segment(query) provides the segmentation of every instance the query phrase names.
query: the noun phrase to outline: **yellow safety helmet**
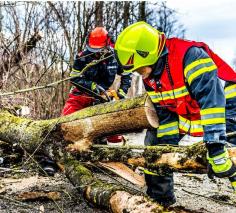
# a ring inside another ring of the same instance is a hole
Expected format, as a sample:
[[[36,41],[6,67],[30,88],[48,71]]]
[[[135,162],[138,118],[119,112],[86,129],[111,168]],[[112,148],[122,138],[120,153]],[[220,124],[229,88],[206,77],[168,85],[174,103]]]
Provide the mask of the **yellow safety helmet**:
[[[124,72],[130,72],[134,71],[139,68],[145,66],[149,66],[155,64],[159,58],[165,45],[166,38],[163,32],[161,32],[151,26],[145,22],[141,21],[131,25],[124,29],[120,34],[115,44],[115,52],[118,62],[122,65]]]

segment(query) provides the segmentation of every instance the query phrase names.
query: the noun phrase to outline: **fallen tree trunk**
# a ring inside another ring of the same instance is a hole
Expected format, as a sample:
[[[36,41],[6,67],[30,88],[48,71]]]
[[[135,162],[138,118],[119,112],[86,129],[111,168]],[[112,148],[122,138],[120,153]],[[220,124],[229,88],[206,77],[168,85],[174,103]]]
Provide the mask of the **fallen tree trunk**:
[[[73,151],[78,150],[86,150],[92,143],[96,139],[108,135],[125,132],[152,127],[157,127],[158,125],[156,113],[150,100],[147,96],[142,96],[136,98],[102,104],[86,108],[70,115],[50,120],[34,121],[30,119],[22,118],[14,116],[6,111],[0,111],[0,140],[11,143],[15,143],[16,142],[26,150],[31,153],[40,150],[49,154],[52,155],[55,149],[59,147],[63,149],[66,148]]]
[[[188,146],[173,146],[169,145],[163,146],[133,146],[113,147],[105,145],[93,145],[89,151],[89,154],[83,153],[79,153],[77,157],[81,161],[104,162],[123,162],[135,167],[144,167],[149,169],[161,174],[165,173],[169,171],[179,171],[177,172],[185,171],[199,173],[206,173],[206,168],[207,164],[206,155],[207,151],[203,143],[199,143],[194,145]],[[236,147],[232,148],[228,148],[229,155],[236,165]]]
[[[88,201],[103,207],[112,209],[113,212],[144,212],[153,211],[160,212],[163,210],[159,206],[150,202],[142,196],[135,196],[126,191],[123,187],[112,184],[108,184],[94,178],[89,170],[84,167],[76,160],[70,158],[70,154],[66,151],[68,147],[70,151],[80,150],[83,144],[83,150],[88,150],[88,148],[96,138],[112,134],[119,133],[157,126],[158,124],[155,111],[151,104],[150,100],[145,96],[134,99],[114,102],[87,108],[71,115],[55,119],[44,121],[33,121],[29,119],[16,117],[4,110],[0,111],[0,139],[11,144],[16,143],[29,152],[34,153],[40,151],[54,158],[63,162],[65,166],[66,175],[85,197]],[[179,154],[180,148],[172,147],[166,147],[148,147],[143,153],[142,158],[135,158],[133,162],[131,161],[132,157],[128,154],[133,147],[127,149],[123,148],[117,149],[112,152],[110,149],[106,149],[109,154],[115,156],[120,161],[127,156],[127,162],[134,165],[141,165],[156,169],[156,164],[163,165],[161,158],[167,154],[183,156],[187,163],[190,156],[196,153],[196,149],[190,149],[187,155],[183,155],[184,148]],[[178,164],[181,165],[181,158],[176,157]],[[168,162],[170,159],[170,155],[163,158]],[[90,151],[91,156],[94,156],[95,150]],[[204,158],[202,154],[197,155],[199,159]],[[121,156],[120,150],[127,150]],[[104,156],[101,153],[97,156]],[[189,169],[190,165],[184,168]],[[204,154],[204,149],[200,152]],[[167,166],[163,166],[165,171]],[[99,153],[102,150],[97,149]]]
[[[163,207],[149,200],[141,195],[136,195],[132,194],[123,186],[105,182],[95,178],[92,173],[79,162],[68,158],[65,162],[65,168],[66,168],[65,172],[68,178],[73,184],[79,190],[81,194],[83,194],[86,200],[93,204],[110,210],[115,213],[131,212],[135,212],[139,213],[144,212],[163,212]]]
[[[130,212],[162,212],[163,208],[157,204],[152,202],[143,196],[133,195],[123,186],[113,184],[109,184],[93,177],[92,173],[71,156],[66,150],[68,144],[79,143],[86,140],[90,145],[96,137],[101,137],[106,135],[128,131],[132,131],[158,125],[154,110],[149,99],[145,96],[129,100],[99,105],[85,109],[68,116],[46,121],[33,121],[29,119],[21,118],[14,116],[8,112],[4,111],[0,111],[0,138],[10,144],[17,143],[24,149],[31,153],[42,150],[41,151],[61,161],[64,165],[66,174],[68,178],[78,189],[83,196],[91,203],[101,207],[109,209],[116,213],[120,213],[125,211]]]
[[[174,171],[186,171],[200,173],[204,173],[206,170],[206,150],[204,144],[198,144],[187,147],[169,146],[171,145],[163,146],[135,146],[113,147],[109,147],[105,145],[93,145],[91,149],[89,154],[83,153],[78,154],[78,158],[82,161],[103,162],[117,162],[115,161],[123,162],[135,167],[144,167],[157,172],[161,174],[165,173],[171,170]],[[136,149],[143,150],[141,152]]]
[[[97,138],[112,134],[136,130],[158,125],[156,114],[148,96],[142,96],[133,99],[114,102],[98,105],[84,109],[70,115],[56,119],[41,121],[34,121],[27,119],[14,116],[5,111],[0,111],[0,140],[12,143],[16,142],[28,152],[33,153],[40,151],[55,159],[60,159],[65,151],[87,150],[93,141]],[[94,147],[89,153],[81,154],[83,160],[101,161],[105,162],[112,161],[121,161],[126,162],[131,165],[145,167],[151,169],[158,169],[162,171],[170,168],[177,171],[186,170],[191,170],[197,172],[205,172],[206,164],[206,151],[204,146],[178,147],[167,146],[153,147],[146,147],[141,155],[133,157],[132,150],[137,147],[110,148],[97,145],[97,148]],[[231,157],[236,155],[235,148],[230,150]]]

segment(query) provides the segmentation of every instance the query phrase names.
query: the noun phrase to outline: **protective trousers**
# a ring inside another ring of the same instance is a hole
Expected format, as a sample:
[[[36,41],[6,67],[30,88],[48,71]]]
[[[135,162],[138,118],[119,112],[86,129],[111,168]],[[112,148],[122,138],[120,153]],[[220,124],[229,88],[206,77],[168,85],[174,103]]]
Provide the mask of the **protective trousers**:
[[[95,101],[95,99],[94,98],[89,96],[86,94],[81,92],[77,89],[75,88],[69,93],[69,97],[65,104],[64,109],[63,107],[62,115],[68,115],[72,113],[87,107],[92,106]]]
[[[231,93],[229,94],[226,93],[226,96],[227,97],[227,95],[234,95],[233,97],[229,98],[226,98],[226,126],[226,131],[227,133],[231,133],[236,132],[236,95],[235,91],[236,89],[233,88],[233,89],[229,91],[231,91]],[[228,138],[227,137],[227,141],[235,146],[236,146],[236,137],[235,135]],[[227,88],[234,86],[234,84],[230,83],[232,84],[228,84]],[[229,92],[228,90],[227,92]]]
[[[174,173],[170,172],[163,176],[147,174],[145,174],[145,178],[147,187],[147,195],[162,205],[167,207],[175,203],[176,199],[174,193],[174,185],[173,174]],[[149,146],[158,145],[157,133],[157,129],[148,129],[146,133],[144,144]]]
[[[227,118],[226,121],[226,129],[227,133],[231,133],[236,132],[236,115],[234,116],[230,117],[232,118]],[[232,136],[232,137],[227,138],[227,142],[228,142],[234,145],[235,147],[236,145],[236,136]]]

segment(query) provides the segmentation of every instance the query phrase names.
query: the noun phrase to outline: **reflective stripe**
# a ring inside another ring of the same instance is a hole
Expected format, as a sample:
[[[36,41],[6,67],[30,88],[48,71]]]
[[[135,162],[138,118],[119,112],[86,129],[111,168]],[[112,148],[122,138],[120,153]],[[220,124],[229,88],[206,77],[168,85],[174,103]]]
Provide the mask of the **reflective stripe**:
[[[225,117],[225,113],[214,113],[216,114],[212,114],[202,115],[201,118],[203,120],[214,118],[224,118]]]
[[[117,69],[117,66],[107,66],[107,69]]]
[[[158,103],[159,101],[173,99],[183,97],[187,95],[189,95],[189,93],[186,87],[184,86],[173,90],[172,90],[161,92],[163,93],[153,91],[149,92],[147,92],[151,99],[153,103]]]
[[[186,76],[185,76],[188,81],[190,77],[190,76],[199,70],[205,67],[209,67],[215,64],[211,63],[213,62],[208,62],[210,63],[202,64],[198,65],[192,69],[188,71]]]
[[[193,133],[201,133],[203,132],[203,128],[201,124],[201,120],[197,120],[191,121],[181,116],[179,116],[179,128],[185,132],[190,132],[190,134]]]
[[[236,97],[236,89],[235,92],[234,92],[230,94],[225,95],[225,98],[228,99]]]
[[[160,125],[158,129],[161,130],[163,130],[170,127],[178,126],[178,122],[176,121],[177,122],[173,122],[166,124]]]
[[[211,67],[204,67],[195,72],[190,76],[189,75],[188,82],[191,86],[192,81],[196,78],[204,73],[213,71],[217,69],[216,65],[212,65]]]
[[[77,69],[72,68],[72,70],[70,74],[70,77],[73,77],[78,75],[81,71],[79,70],[75,70]]]
[[[201,115],[206,115],[211,114],[214,113],[212,114],[219,113],[225,113],[225,108],[219,107],[217,108],[213,108],[201,109],[200,112]]]
[[[189,84],[191,84],[193,80],[199,76],[204,73],[213,71],[217,69],[217,68],[212,59],[210,58],[205,58],[207,59],[202,59],[195,61],[187,66],[184,70],[184,73],[187,80]]]
[[[212,62],[214,61],[210,58],[207,58],[203,59],[197,60],[193,62],[187,66],[185,67],[184,71],[185,77],[187,74],[187,73],[195,67],[201,64],[210,63],[208,62]]]
[[[225,89],[225,92],[227,92],[231,90],[236,88],[236,84],[235,84],[233,85],[232,85],[225,87],[224,91]]]
[[[157,131],[157,137],[162,137],[168,135],[168,136],[171,135],[179,134],[178,122],[176,121],[177,122],[167,123],[169,124],[160,125]]]
[[[157,137],[161,137],[165,136],[169,135],[168,136],[172,135],[179,134],[179,129],[176,129],[169,132],[161,133],[158,132]]]
[[[201,124],[202,122],[202,125],[209,125],[214,124],[225,123],[225,118],[219,118],[215,119],[217,118],[211,118],[213,119],[202,120]]]
[[[224,89],[225,91],[225,98],[227,99],[231,98],[236,97],[236,84],[229,86]]]
[[[159,99],[159,94],[154,91],[150,91],[152,92],[147,92],[151,99],[153,103],[158,103],[160,98]]]
[[[122,90],[124,89],[119,89],[118,92],[125,97],[126,95],[126,93]]]
[[[204,125],[217,124],[221,123],[225,123],[225,108],[210,108],[206,109],[200,110],[201,118],[201,124]]]
[[[166,100],[170,99],[179,98],[185,96],[189,94],[187,88],[184,86],[173,90],[167,91],[161,93],[162,97],[162,100]]]
[[[157,174],[148,170],[144,169],[143,172],[146,174],[152,175],[156,175],[157,177]]]

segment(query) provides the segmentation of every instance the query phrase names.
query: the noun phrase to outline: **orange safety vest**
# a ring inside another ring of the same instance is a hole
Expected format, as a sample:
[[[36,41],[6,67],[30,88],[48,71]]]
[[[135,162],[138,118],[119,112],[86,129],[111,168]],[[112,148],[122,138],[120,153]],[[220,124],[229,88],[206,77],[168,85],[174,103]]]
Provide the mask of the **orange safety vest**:
[[[144,79],[145,84],[152,88],[152,91],[147,91],[152,100],[153,103],[157,103],[163,106],[166,106],[168,110],[176,113],[179,117],[179,127],[180,133],[188,133],[193,136],[203,136],[203,129],[201,123],[200,108],[196,100],[191,97],[188,87],[185,82],[184,71],[184,57],[189,48],[194,46],[204,48],[204,49],[212,59],[216,65],[218,69],[218,77],[224,80],[229,81],[236,82],[236,74],[234,70],[218,56],[213,52],[209,48],[205,43],[185,40],[180,39],[176,38],[172,38],[166,40],[166,45],[168,49],[168,54],[167,58],[168,62],[168,68],[166,65],[165,67],[160,79],[159,79],[161,87],[158,88],[155,80],[151,78]]]

